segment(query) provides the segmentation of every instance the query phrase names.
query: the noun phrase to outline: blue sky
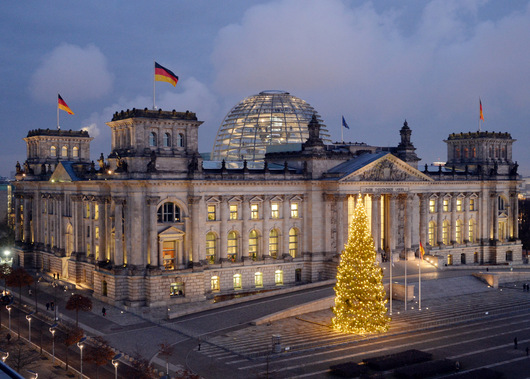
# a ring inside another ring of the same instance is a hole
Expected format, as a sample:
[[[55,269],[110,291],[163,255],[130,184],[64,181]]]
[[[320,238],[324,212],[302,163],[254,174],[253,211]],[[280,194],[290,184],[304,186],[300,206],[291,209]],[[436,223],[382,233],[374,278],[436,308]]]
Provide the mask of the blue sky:
[[[204,1],[38,1],[0,3],[0,68],[1,102],[0,175],[7,176],[14,170],[16,161],[24,162],[26,153],[23,139],[29,130],[40,128],[56,128],[56,108],[58,91],[76,115],[60,114],[61,129],[87,129],[94,138],[90,149],[93,159],[110,153],[110,129],[105,125],[114,112],[129,108],[153,107],[153,60],[176,73],[181,79],[175,88],[167,83],[156,82],[157,106],[163,109],[196,112],[203,125],[199,128],[200,152],[211,151],[215,134],[226,113],[240,100],[263,90],[282,89],[307,101],[320,113],[334,140],[340,140],[342,114],[351,128],[344,132],[344,140],[385,146],[399,143],[399,130],[406,118],[413,132],[412,139],[423,164],[446,159],[446,146],[443,141],[450,133],[474,131],[478,128],[479,96],[483,104],[485,120],[481,130],[509,132],[515,140],[513,158],[519,162],[521,174],[530,175],[529,125],[530,115],[530,1],[444,0],[421,1],[287,0],[265,1],[240,0]]]

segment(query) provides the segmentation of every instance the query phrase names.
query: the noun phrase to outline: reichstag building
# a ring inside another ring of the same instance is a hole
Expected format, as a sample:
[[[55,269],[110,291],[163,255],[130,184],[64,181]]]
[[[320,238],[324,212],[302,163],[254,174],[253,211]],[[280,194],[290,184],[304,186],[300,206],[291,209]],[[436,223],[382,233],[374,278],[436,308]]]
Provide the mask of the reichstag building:
[[[357,200],[365,203],[379,260],[388,260],[391,250],[395,259],[416,258],[421,241],[432,263],[442,269],[447,266],[522,263],[522,246],[518,236],[518,166],[512,159],[512,137],[507,133],[454,131],[446,137],[447,157],[445,166],[420,167],[411,137],[412,131],[406,122],[395,129],[401,140],[396,147],[381,147],[358,143],[331,143],[322,117],[306,102],[283,91],[265,91],[237,103],[221,124],[209,160],[199,154],[198,143],[200,122],[194,112],[135,109],[116,112],[108,125],[112,131],[111,151],[96,162],[90,161],[90,138],[88,132],[44,129],[30,130],[26,136],[27,160],[18,166],[14,186],[16,244],[18,264],[65,281],[93,289],[95,297],[111,304],[134,306],[169,306],[211,299],[216,296],[258,292],[333,278],[348,232],[348,224]]]

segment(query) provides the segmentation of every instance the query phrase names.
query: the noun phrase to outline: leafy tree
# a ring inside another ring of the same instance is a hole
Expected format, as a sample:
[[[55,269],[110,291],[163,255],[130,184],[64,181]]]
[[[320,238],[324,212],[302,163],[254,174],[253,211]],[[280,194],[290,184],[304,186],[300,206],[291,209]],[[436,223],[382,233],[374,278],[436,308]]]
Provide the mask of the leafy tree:
[[[96,345],[88,345],[86,349],[86,357],[87,361],[94,363],[96,366],[96,378],[99,378],[99,368],[105,365],[110,362],[115,355],[115,353],[108,345],[107,341],[101,337],[94,337],[93,339]]]
[[[390,319],[387,315],[386,302],[386,295],[382,281],[383,276],[381,268],[376,262],[376,255],[373,238],[369,231],[367,215],[361,200],[358,200],[350,226],[348,240],[342,253],[337,273],[337,281],[334,289],[336,294],[333,310],[335,316],[332,321],[334,328],[342,332],[359,334],[363,335],[368,333],[381,332],[387,332]]]
[[[79,340],[84,336],[84,332],[82,329],[75,327],[77,328],[67,328],[65,331],[64,338],[63,336],[62,342],[65,346],[66,347],[65,352],[65,357],[66,371],[68,371],[69,365],[68,355],[68,351],[69,347],[80,341]]]
[[[68,310],[76,310],[76,327],[78,327],[78,320],[79,310],[86,312],[90,311],[92,308],[92,302],[90,298],[83,296],[79,294],[73,294],[69,299],[65,307]]]

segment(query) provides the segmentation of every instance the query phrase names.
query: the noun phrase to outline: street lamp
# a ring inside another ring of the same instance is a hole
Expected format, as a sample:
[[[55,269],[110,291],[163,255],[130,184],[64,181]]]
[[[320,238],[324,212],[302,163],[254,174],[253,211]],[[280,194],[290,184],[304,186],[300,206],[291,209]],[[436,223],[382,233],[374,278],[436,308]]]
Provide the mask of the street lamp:
[[[8,310],[9,315],[8,319],[9,319],[8,327],[9,325],[9,330],[11,330],[11,309],[12,309],[11,305],[6,305],[6,309]]]
[[[122,354],[120,353],[116,355],[115,355],[112,360],[112,363],[115,369],[115,379],[119,378],[118,377],[117,372],[118,364],[119,364],[118,360],[121,358]]]
[[[86,339],[86,337],[82,337],[77,343],[78,348],[79,346],[80,352],[80,369],[81,379],[83,378],[83,349],[84,345],[83,343]]]
[[[39,375],[38,374],[38,373],[32,370],[29,369],[25,370],[29,373],[34,376],[33,379],[37,379]]]
[[[55,341],[55,334],[56,328],[58,325],[59,324],[55,323],[49,328],[49,330],[52,334],[52,366],[54,365],[55,355],[54,345]]]
[[[33,312],[32,312],[25,316],[28,321],[28,329],[29,339],[29,343],[31,343],[31,322],[32,318],[31,316],[35,313]]]
[[[9,356],[9,352],[4,350],[0,349],[0,354],[1,352],[2,356],[1,358],[3,363],[5,363],[6,360]]]

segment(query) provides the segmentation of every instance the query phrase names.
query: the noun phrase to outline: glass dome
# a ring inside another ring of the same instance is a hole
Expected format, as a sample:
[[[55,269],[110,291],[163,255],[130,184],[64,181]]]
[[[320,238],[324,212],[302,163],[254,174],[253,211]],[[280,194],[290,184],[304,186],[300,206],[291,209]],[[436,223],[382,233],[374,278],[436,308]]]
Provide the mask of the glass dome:
[[[309,136],[308,125],[314,113],[321,125],[320,136],[325,142],[329,142],[329,134],[318,113],[306,102],[284,91],[268,90],[249,97],[243,100],[238,104],[227,114],[218,131],[210,159],[215,160],[240,161],[244,160],[251,161],[259,161],[264,159],[267,146],[294,143],[305,143]]]

